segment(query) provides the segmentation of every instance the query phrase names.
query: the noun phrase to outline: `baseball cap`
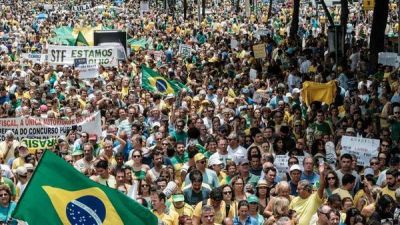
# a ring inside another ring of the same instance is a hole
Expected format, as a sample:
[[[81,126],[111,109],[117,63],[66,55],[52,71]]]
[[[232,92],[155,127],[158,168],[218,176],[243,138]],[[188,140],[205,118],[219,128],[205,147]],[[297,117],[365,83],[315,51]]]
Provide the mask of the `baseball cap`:
[[[27,171],[32,170],[34,170],[34,168],[33,164],[29,163],[25,163],[27,164],[24,164],[24,168],[25,167]]]
[[[248,203],[259,203],[259,201],[258,197],[254,195],[249,195],[247,199]]]
[[[295,164],[290,167],[290,172],[295,171],[293,170],[298,170],[298,171],[302,172],[302,171],[301,167],[297,164]]]
[[[184,201],[184,195],[180,194],[174,194],[176,195],[172,195],[172,198],[173,202],[179,202]]]
[[[366,168],[364,171],[364,176],[372,175],[373,177],[374,173],[374,172],[372,168]]]
[[[79,150],[74,151],[71,155],[74,156],[78,156],[83,154],[83,151]]]
[[[20,176],[26,176],[27,174],[27,168],[26,170],[25,166],[20,166],[16,169],[16,173]]]
[[[197,153],[194,157],[195,162],[199,161],[205,158],[205,156],[201,153]]]
[[[248,164],[249,162],[250,161],[246,158],[242,158],[239,162],[239,165]]]
[[[213,166],[214,165],[221,165],[222,163],[223,162],[219,159],[214,157],[215,158],[210,158],[209,161],[209,165]]]

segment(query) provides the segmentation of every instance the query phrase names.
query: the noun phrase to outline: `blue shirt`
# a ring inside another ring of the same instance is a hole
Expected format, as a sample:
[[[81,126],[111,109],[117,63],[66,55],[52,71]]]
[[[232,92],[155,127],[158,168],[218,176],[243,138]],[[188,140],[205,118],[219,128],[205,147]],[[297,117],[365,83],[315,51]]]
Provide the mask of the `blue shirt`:
[[[317,183],[318,180],[319,182],[319,175],[314,172],[310,175],[306,175],[303,173],[302,172],[301,179],[302,180],[306,180],[311,184],[313,185]]]
[[[11,201],[9,205],[9,207],[4,207],[0,205],[0,221],[3,222],[4,222],[10,219],[13,212],[16,206],[16,203],[12,201]],[[10,224],[17,224],[17,221],[14,221]]]
[[[236,216],[233,221],[233,224],[236,225],[259,225],[259,224],[256,219],[253,218],[249,216],[248,215],[247,219],[246,219],[244,224],[241,222],[238,216]]]

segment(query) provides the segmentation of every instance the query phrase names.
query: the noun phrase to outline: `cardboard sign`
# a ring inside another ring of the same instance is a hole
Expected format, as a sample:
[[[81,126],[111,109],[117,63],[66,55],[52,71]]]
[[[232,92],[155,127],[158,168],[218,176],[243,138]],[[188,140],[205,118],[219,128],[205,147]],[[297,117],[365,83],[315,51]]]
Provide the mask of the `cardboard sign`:
[[[81,64],[75,69],[79,71],[79,78],[82,79],[90,79],[98,77],[98,65],[96,64]]]
[[[261,58],[265,58],[266,56],[265,44],[258,44],[253,46],[254,57],[257,59]]]
[[[348,136],[343,136],[341,140],[341,145],[342,147],[341,154],[348,153],[357,157],[357,164],[363,166],[369,166],[369,160],[373,157],[377,157],[378,155],[378,151],[380,144],[380,140],[378,139],[373,139],[356,137]]]
[[[363,10],[367,11],[374,10],[375,4],[375,0],[363,0],[362,4]]]
[[[187,58],[191,57],[192,53],[192,47],[188,45],[184,44],[180,44],[179,47],[179,54],[186,58]]]
[[[382,64],[383,65],[397,67],[399,66],[398,56],[397,53],[391,52],[380,52],[378,55],[378,63]]]
[[[117,66],[118,61],[117,58],[117,51],[115,47],[97,46],[58,46],[50,45],[48,48],[48,60],[50,64],[61,65],[73,65],[75,59],[82,58],[86,58],[88,64],[98,64],[106,66]]]

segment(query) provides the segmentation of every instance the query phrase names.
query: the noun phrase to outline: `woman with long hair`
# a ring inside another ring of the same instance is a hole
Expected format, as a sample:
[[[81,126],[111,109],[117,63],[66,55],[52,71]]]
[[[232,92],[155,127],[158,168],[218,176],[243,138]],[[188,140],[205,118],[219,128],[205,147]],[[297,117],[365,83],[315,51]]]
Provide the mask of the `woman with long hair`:
[[[236,201],[245,200],[247,199],[247,196],[245,192],[245,183],[242,177],[236,176],[237,177],[233,178],[231,183],[234,190],[234,197]]]
[[[145,164],[142,163],[143,156],[141,151],[139,150],[133,150],[132,155],[130,160],[124,164],[132,168],[133,175],[133,179],[140,180],[144,179],[146,175],[147,170],[149,170],[149,166]]]
[[[273,153],[276,155],[285,155],[287,151],[284,148],[284,143],[282,138],[281,137],[277,137],[274,141],[273,146]]]
[[[268,186],[266,181],[264,180],[260,180],[257,185],[256,188],[256,196],[258,197],[259,201],[259,205],[258,210],[259,208],[259,213],[263,213],[265,208],[267,207],[269,198],[268,193]]]
[[[237,214],[237,203],[235,200],[234,192],[233,188],[229,185],[227,184],[225,184],[221,186],[222,191],[223,195],[223,199],[225,203],[226,209],[225,209],[227,213],[230,211],[230,208],[233,208],[234,214],[235,217]]]
[[[329,170],[331,171],[328,171],[325,177],[325,182],[327,185],[325,189],[325,193],[328,198],[331,194],[332,196],[333,191],[339,188],[339,179],[335,171]]]
[[[144,199],[145,199],[149,206],[151,202],[150,193],[150,185],[144,178],[143,180],[139,180],[138,192],[138,196],[139,196]]]

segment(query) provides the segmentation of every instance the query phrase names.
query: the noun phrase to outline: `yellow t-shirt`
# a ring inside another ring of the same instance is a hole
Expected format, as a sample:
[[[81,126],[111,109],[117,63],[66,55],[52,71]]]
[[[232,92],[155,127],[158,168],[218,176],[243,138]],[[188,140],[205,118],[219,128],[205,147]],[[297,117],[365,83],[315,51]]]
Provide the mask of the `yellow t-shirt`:
[[[353,201],[353,198],[350,193],[350,192],[346,190],[341,188],[339,188],[335,189],[332,193],[333,194],[338,194],[341,198],[342,200],[347,197],[350,197]]]
[[[234,209],[231,207],[229,211],[228,216],[226,214],[225,206],[225,202],[223,201],[222,200],[219,210],[215,210],[215,220],[214,222],[218,224],[222,224],[224,218],[226,217],[232,218],[233,220],[234,214]],[[195,216],[199,218],[201,218],[201,211],[203,204],[203,202],[199,202],[196,206],[193,213],[193,216]],[[207,205],[211,205],[210,199],[207,200]]]
[[[18,167],[23,166],[24,166],[25,162],[23,158],[19,157],[15,159],[12,164],[12,170],[16,170]]]
[[[186,202],[183,207],[179,209],[175,208],[176,207],[172,204],[171,203],[170,210],[171,211],[172,211],[176,212],[179,216],[186,215],[190,217],[192,217],[194,210],[194,208],[188,204]]]
[[[154,215],[166,225],[178,225],[179,223],[179,217],[178,213],[175,212],[170,210],[169,214],[161,213],[163,214],[158,214],[157,211],[153,210]]]
[[[317,192],[311,194],[307,199],[303,199],[299,196],[294,198],[290,204],[288,209],[292,209],[296,211],[299,219],[299,221],[298,225],[308,225],[311,218],[317,211],[318,207],[323,203],[323,199],[319,197]]]
[[[382,189],[382,194],[386,194],[389,195],[394,199],[396,199],[395,195],[395,191],[390,190],[387,186]]]

